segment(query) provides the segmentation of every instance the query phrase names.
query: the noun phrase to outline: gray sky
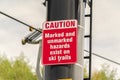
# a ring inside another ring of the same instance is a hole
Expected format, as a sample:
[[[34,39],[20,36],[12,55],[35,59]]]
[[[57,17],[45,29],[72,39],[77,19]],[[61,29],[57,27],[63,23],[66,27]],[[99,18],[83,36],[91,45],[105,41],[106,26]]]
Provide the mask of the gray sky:
[[[108,58],[118,62],[120,62],[119,55],[120,57],[120,34],[119,36],[120,28],[120,5],[120,0],[92,0],[94,1],[93,12],[93,52]],[[22,52],[24,52],[25,56],[29,59],[30,64],[34,67],[35,67],[38,50],[38,46],[40,45],[30,45],[28,44],[23,46],[22,44],[21,46],[21,39],[25,37],[29,32],[27,27],[19,23],[4,16],[0,14],[0,54],[4,54],[11,59],[16,57],[17,56]],[[42,23],[45,21],[46,15],[46,8],[42,5],[42,1],[44,0],[0,0],[0,11],[2,11],[26,23],[36,27],[42,27]],[[97,69],[101,67],[98,66],[104,63],[110,64],[113,68],[117,68],[118,69],[118,73],[120,73],[120,70],[119,66],[112,63],[104,60],[97,57],[93,56],[93,60],[92,65],[93,63],[93,69]]]
[[[120,28],[120,4],[119,6],[120,0],[94,0],[94,8],[93,13],[94,11],[93,22],[93,52],[108,58],[115,61],[120,62],[120,57],[118,56],[120,56],[119,52],[120,54],[120,34],[119,36]],[[93,67],[95,65],[97,66],[99,63],[105,63],[109,64],[114,68],[118,68],[118,72],[120,75],[120,70],[119,66],[104,60],[94,57],[93,56]],[[94,64],[94,63],[98,63],[96,64]]]
[[[21,44],[21,40],[27,35],[30,33],[29,30],[29,28],[19,23],[4,16],[0,14],[0,54],[4,54],[10,59],[12,59],[18,56],[22,52],[24,52],[25,55],[29,61],[32,66],[35,67],[38,51],[39,45],[32,45],[26,44],[28,45],[23,45]],[[39,0],[0,0],[0,11],[2,11],[22,21],[28,24],[37,28],[42,27],[42,23],[45,21],[46,15],[45,11],[46,11],[45,7],[43,6],[41,1]]]

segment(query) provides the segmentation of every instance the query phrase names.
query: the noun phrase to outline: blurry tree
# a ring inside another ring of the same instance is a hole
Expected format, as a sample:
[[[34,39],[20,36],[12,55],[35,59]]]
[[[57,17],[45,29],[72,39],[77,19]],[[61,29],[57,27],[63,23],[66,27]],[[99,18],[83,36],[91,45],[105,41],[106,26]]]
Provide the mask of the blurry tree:
[[[92,80],[117,80],[115,79],[116,71],[115,69],[111,70],[109,65],[104,65],[106,64],[102,65],[102,68],[98,71],[94,71],[92,75]]]
[[[84,78],[88,78],[88,75],[86,67],[84,69]]]
[[[20,55],[15,61],[11,61],[9,60],[4,56],[0,56],[0,80],[37,80],[37,76],[36,75],[32,73],[31,69],[27,62],[25,61],[25,57],[22,55]],[[109,65],[104,65],[106,64],[102,65],[102,68],[98,71],[94,71],[92,75],[92,80],[117,80],[115,79],[116,71],[115,69],[111,70]],[[88,77],[87,70],[88,69],[84,68],[84,78],[87,78]]]
[[[37,80],[37,79],[36,75],[33,74],[30,67],[26,61],[25,62],[24,56],[21,55],[20,57],[19,55],[18,59],[17,57],[15,61],[9,61],[6,57],[2,56],[0,56],[0,80]]]
[[[113,69],[111,70],[109,65],[105,64],[104,63],[101,67],[101,68],[98,72],[97,70],[92,73],[92,80],[116,80],[115,76],[116,74],[116,69]],[[84,68],[84,78],[88,78],[88,75],[87,70],[88,69]]]

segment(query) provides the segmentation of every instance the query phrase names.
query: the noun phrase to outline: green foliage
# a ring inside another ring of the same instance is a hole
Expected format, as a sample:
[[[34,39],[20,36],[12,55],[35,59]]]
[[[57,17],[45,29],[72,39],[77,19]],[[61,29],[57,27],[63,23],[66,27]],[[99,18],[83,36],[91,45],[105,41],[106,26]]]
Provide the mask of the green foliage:
[[[0,80],[37,80],[37,79],[36,75],[33,74],[30,67],[26,61],[25,62],[25,57],[22,55],[21,55],[14,61],[10,61],[4,56],[0,56]],[[92,75],[92,80],[115,80],[116,69],[115,71],[115,69],[111,70],[109,66],[110,65],[102,65],[102,68],[98,71],[94,71]],[[84,78],[87,78],[88,76],[87,70],[88,69],[84,68]]]
[[[98,71],[94,71],[92,75],[92,80],[115,80],[116,69],[115,71],[115,69],[111,70],[110,69],[109,65],[102,65],[102,68]]]
[[[27,62],[26,63],[23,56],[18,57],[14,62],[11,62],[6,58],[2,56],[0,56],[0,80],[37,80],[36,76],[33,74]]]
[[[115,77],[116,73],[116,69],[113,69],[111,70],[109,65],[102,64],[104,65],[100,66],[102,67],[98,72],[97,70],[92,73],[92,80],[116,80]],[[88,74],[86,68],[84,68],[84,78],[87,78],[88,76]],[[119,80],[120,80],[120,79],[119,78]]]
[[[87,70],[88,69],[84,68],[84,78],[88,78],[88,75]]]

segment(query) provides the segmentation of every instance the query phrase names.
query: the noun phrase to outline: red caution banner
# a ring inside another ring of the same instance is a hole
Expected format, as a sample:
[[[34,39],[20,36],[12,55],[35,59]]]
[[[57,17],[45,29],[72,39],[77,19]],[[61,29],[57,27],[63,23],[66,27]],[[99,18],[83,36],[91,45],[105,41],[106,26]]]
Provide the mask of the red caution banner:
[[[43,34],[42,49],[42,61],[43,65],[49,65],[64,64],[72,64],[76,63],[77,59],[77,20],[62,20],[58,21],[49,21],[44,23],[43,26]]]

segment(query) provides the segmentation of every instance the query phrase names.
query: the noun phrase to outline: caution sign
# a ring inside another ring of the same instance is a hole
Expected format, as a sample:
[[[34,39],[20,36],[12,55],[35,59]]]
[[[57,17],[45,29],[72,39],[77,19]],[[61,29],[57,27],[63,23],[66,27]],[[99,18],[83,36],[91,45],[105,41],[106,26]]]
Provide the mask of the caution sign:
[[[42,49],[42,63],[45,65],[49,65],[64,64],[72,64],[76,63],[77,59],[77,20],[63,20],[59,21],[49,21],[44,23],[43,26],[43,34]]]

